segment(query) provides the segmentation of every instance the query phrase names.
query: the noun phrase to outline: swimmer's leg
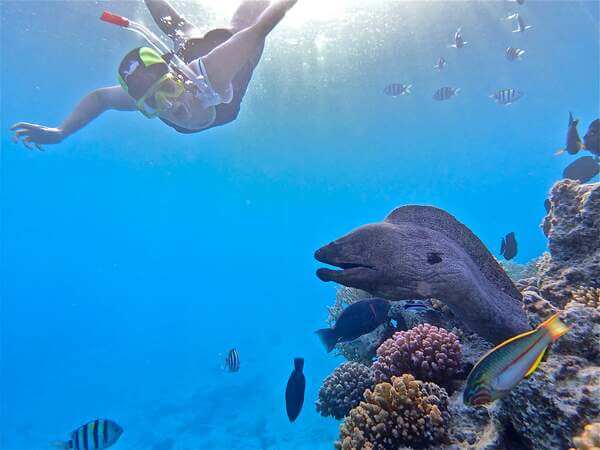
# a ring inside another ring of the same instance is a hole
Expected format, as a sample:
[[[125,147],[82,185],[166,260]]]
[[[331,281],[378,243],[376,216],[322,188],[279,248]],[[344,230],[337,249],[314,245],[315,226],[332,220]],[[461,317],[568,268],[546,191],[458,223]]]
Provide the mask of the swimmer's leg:
[[[283,18],[288,10],[295,4],[297,0],[280,0],[267,7],[253,25],[238,32],[228,40],[214,49],[207,55],[203,59],[209,79],[217,92],[224,93],[236,75],[244,66],[250,58],[256,58],[257,49],[261,49],[266,37]]]
[[[260,16],[269,5],[271,1],[267,0],[243,0],[235,12],[230,22],[230,30],[234,33],[236,33],[255,24]]]
[[[193,24],[189,22],[171,6],[167,0],[145,0],[145,3],[155,22],[162,32],[171,38],[174,44],[176,49],[183,45],[186,40],[201,35],[201,33]]]

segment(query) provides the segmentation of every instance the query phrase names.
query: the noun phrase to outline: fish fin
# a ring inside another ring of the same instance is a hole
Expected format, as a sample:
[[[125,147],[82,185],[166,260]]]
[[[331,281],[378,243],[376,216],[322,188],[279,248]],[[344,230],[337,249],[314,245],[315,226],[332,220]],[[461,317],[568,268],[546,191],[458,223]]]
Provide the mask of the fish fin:
[[[557,150],[554,153],[555,156],[559,156],[563,154],[564,154],[565,150],[565,148],[561,148]]]
[[[304,364],[304,358],[298,357],[294,359],[294,365],[295,371],[300,372],[304,371],[303,370]]]
[[[547,350],[547,346],[540,354],[524,376],[524,378],[528,378],[533,374],[540,364]]]
[[[561,321],[559,317],[559,313],[556,313],[548,319],[539,325],[537,329],[545,328],[549,333],[552,341],[556,341],[560,337],[569,331],[569,327]]]
[[[63,450],[67,450],[72,448],[72,441],[55,441],[50,443],[51,446],[57,449]]]
[[[461,88],[456,88],[454,91],[454,95],[458,95],[461,90]]]
[[[337,335],[334,329],[328,328],[323,328],[325,329],[320,329],[316,331],[316,333],[325,347],[329,354],[333,349],[337,343],[338,339]]]

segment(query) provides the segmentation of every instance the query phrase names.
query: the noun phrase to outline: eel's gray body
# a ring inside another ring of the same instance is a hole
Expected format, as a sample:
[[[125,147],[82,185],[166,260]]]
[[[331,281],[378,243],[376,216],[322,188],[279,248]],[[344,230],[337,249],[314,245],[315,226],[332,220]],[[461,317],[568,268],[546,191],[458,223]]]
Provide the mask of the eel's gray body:
[[[374,295],[394,300],[414,298],[436,298],[446,303],[457,317],[471,329],[492,342],[497,343],[530,329],[522,304],[521,295],[512,282],[484,245],[468,228],[446,212],[435,207],[410,205],[395,209],[384,221],[362,226],[339,239],[319,249],[315,254],[316,260],[339,267],[343,270],[319,269],[316,274],[322,281],[334,281],[343,285],[364,290]]]

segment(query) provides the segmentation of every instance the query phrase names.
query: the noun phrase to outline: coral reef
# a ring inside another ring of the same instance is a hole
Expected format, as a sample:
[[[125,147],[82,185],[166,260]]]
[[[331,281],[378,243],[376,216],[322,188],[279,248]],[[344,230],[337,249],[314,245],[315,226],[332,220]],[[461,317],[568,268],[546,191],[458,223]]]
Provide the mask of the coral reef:
[[[529,328],[520,293],[501,267],[483,244],[469,229],[443,210],[433,207],[412,205],[395,209],[384,221],[363,226],[318,250],[315,254],[316,259],[327,264],[338,266],[342,270],[318,269],[317,276],[324,281],[334,281],[346,286],[362,289],[374,295],[394,300],[414,298],[436,298],[444,302],[462,322],[488,340],[498,343]]]
[[[569,303],[564,311],[561,315],[562,320],[570,327],[569,332],[556,342],[552,349],[554,352],[581,357],[596,365],[600,364],[600,311],[594,308],[587,307],[578,303]]]
[[[586,425],[584,428],[584,430],[581,435],[574,438],[573,441],[575,446],[577,450],[595,450],[600,449],[600,422],[596,422]],[[572,448],[571,450],[576,450]]]
[[[422,380],[440,382],[447,382],[458,372],[461,362],[461,350],[458,338],[455,334],[444,329],[428,324],[422,324],[410,330],[398,332],[380,346],[377,351],[377,359],[373,366],[373,372],[377,382],[388,381],[393,377],[406,373],[410,373]]]
[[[527,312],[531,327],[536,327],[550,316],[557,312],[557,308],[541,296],[538,289],[533,287],[527,287],[522,292],[524,305]]]
[[[340,439],[335,445],[337,449],[345,450],[398,449],[404,446],[418,448],[445,441],[447,433],[446,429],[449,421],[448,406],[448,397],[444,389],[435,384],[416,380],[412,375],[405,374],[399,377],[393,377],[390,382],[379,383],[371,390],[364,391],[364,400],[356,407],[352,409],[340,428]]]
[[[329,376],[324,381],[319,392],[319,398],[316,404],[316,408],[319,413],[324,416],[332,416],[337,419],[341,419],[348,414],[351,409],[358,405],[363,398],[365,390],[374,386],[374,378],[370,368],[362,364],[354,362],[348,362],[341,365]]]
[[[550,209],[542,224],[544,232],[548,238],[550,257],[540,265],[539,277],[540,281],[539,285],[542,296],[561,309],[569,301],[573,291],[580,287],[593,288],[599,287],[600,273],[600,207],[600,183],[582,184],[572,180],[561,180],[552,187],[549,200]]]
[[[570,297],[572,302],[576,302],[592,308],[600,309],[600,287],[580,287],[578,288],[571,289],[570,293]]]
[[[532,260],[525,264],[521,264],[513,261],[502,260],[498,260],[498,262],[502,267],[511,280],[516,283],[521,280],[536,277],[538,272],[537,261],[536,259]]]

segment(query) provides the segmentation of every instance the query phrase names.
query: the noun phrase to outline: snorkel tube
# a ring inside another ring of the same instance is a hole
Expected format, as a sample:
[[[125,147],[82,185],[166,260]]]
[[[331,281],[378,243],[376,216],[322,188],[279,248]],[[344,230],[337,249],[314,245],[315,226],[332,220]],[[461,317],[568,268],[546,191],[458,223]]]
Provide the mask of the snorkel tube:
[[[175,66],[176,69],[183,73],[186,77],[200,88],[203,88],[203,77],[197,75],[169,47],[153,33],[141,24],[124,17],[112,13],[108,11],[104,11],[99,19],[110,24],[116,25],[140,35],[156,50],[162,54],[170,54],[172,57],[168,64]]]

